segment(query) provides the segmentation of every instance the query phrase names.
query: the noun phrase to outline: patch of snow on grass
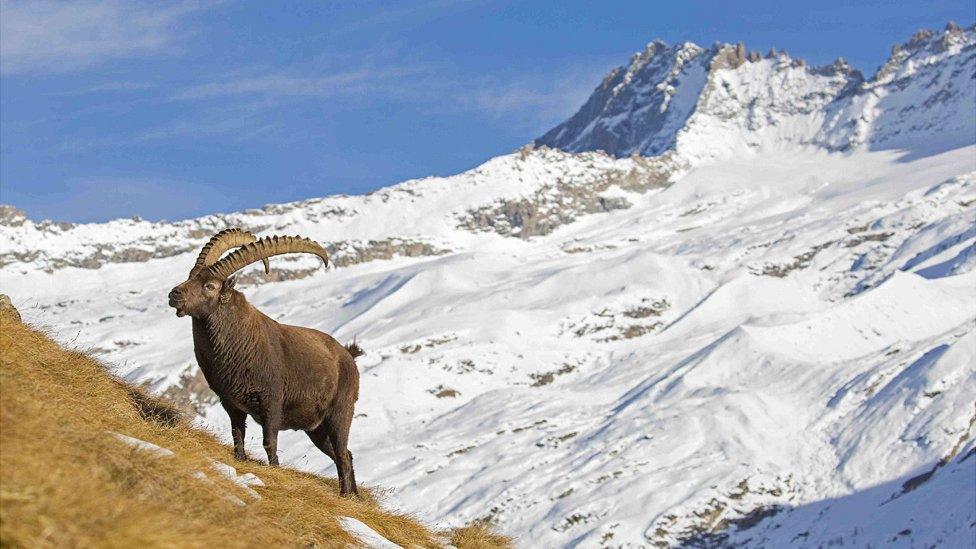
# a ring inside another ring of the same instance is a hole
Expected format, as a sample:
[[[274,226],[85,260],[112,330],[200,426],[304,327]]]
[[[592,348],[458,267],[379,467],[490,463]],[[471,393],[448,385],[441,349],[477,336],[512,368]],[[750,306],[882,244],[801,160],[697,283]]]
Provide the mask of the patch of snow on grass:
[[[358,540],[362,547],[370,549],[398,549],[402,547],[390,541],[362,522],[356,519],[348,517],[339,517],[340,526]]]
[[[213,469],[233,482],[244,490],[248,495],[257,500],[261,500],[261,496],[251,486],[265,486],[264,482],[258,477],[252,473],[238,474],[235,468],[225,463],[216,460],[211,463]]]
[[[115,432],[110,432],[111,434],[124,443],[129,446],[144,451],[149,452],[160,457],[169,457],[174,455],[173,451],[159,446],[155,444]]]

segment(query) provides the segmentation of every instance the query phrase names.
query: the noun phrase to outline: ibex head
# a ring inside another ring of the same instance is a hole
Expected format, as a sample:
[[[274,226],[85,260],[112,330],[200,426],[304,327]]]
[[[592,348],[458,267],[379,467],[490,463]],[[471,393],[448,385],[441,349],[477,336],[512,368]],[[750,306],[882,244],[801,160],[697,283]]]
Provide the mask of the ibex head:
[[[305,252],[317,255],[328,265],[328,255],[321,246],[307,238],[282,236],[267,237],[259,240],[250,233],[239,229],[227,229],[217,234],[203,247],[186,281],[173,288],[169,294],[169,305],[175,309],[178,317],[189,315],[194,318],[204,319],[211,315],[218,307],[229,302],[233,291],[235,280],[232,275],[244,267],[259,260],[264,263],[265,272],[269,272],[269,258],[276,255]],[[240,247],[223,259],[219,259],[224,252],[234,247]]]

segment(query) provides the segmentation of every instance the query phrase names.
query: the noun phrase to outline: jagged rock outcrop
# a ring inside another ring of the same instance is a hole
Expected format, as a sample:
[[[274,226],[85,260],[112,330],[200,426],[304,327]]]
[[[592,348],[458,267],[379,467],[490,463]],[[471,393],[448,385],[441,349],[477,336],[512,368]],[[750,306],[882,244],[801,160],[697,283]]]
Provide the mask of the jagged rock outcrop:
[[[536,140],[536,144],[574,152],[602,150],[620,158],[635,152],[645,155],[656,155],[674,146],[675,136],[692,112],[699,94],[704,85],[710,62],[716,53],[689,42],[671,47],[657,39],[632,57],[628,66],[614,69],[606,76],[588,100],[575,115]]]
[[[826,110],[824,123],[816,137],[817,143],[833,149],[846,150],[861,147],[876,149],[902,149],[931,152],[953,148],[971,143],[976,133],[976,117],[972,116],[976,93],[976,26],[964,30],[950,22],[943,31],[921,30],[905,43],[894,47],[891,56],[870,80],[864,82],[852,93]]]
[[[15,227],[23,225],[27,220],[26,213],[22,210],[13,206],[9,205],[0,204],[0,225]]]
[[[272,228],[271,224],[261,221],[265,217],[300,212],[306,221],[315,222],[325,219],[340,219],[351,214],[343,208],[315,208],[318,199],[303,203],[272,205],[238,214],[223,214],[173,223],[162,221],[154,224],[137,218],[114,220],[104,224],[77,225],[47,221],[35,222],[30,220],[22,210],[9,206],[0,206],[0,229],[6,226],[6,242],[0,241],[0,267],[34,263],[49,272],[67,268],[98,269],[107,264],[122,263],[142,263],[155,259],[162,259],[196,251],[214,233],[229,226],[239,226],[256,233]],[[391,237],[377,240],[341,240],[321,243],[329,252],[334,265],[341,267],[398,256],[413,257],[444,254],[449,250],[421,239]],[[302,278],[316,269],[275,269],[269,274],[249,272],[242,276],[242,282],[267,282]],[[40,247],[29,244],[38,241],[46,241],[55,245]]]
[[[613,169],[605,171],[595,179],[589,178],[583,181],[559,178],[551,184],[544,185],[528,196],[498,200],[467,212],[460,218],[459,228],[477,232],[494,232],[501,235],[526,238],[548,234],[558,227],[571,222],[581,215],[606,212],[628,208],[632,205],[626,197],[605,194],[612,189],[625,192],[642,193],[667,186],[671,177],[681,169],[681,164],[669,153],[653,159],[636,156],[632,158],[633,166],[628,170]]]

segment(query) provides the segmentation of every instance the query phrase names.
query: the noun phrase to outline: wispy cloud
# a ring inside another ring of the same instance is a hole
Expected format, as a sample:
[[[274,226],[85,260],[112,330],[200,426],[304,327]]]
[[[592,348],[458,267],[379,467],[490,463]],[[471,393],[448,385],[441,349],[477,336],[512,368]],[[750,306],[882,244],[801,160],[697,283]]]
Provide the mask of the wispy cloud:
[[[149,82],[129,81],[113,81],[94,85],[76,93],[95,93],[118,92],[122,93],[126,92],[141,91],[150,89],[155,86]]]
[[[131,81],[109,81],[75,89],[70,89],[50,94],[53,96],[63,96],[67,97],[76,96],[105,94],[120,95],[142,92],[153,89],[155,85],[149,82]]]
[[[458,94],[455,99],[461,108],[480,112],[495,118],[505,118],[516,114],[540,123],[548,123],[570,116],[592,92],[599,78],[603,65],[599,66],[575,66],[553,71],[546,74],[516,75],[508,79],[492,78],[476,83],[465,93]]]
[[[598,80],[605,63],[568,67],[530,75],[524,73],[469,79],[457,79],[444,76],[453,72],[446,67],[415,65],[397,59],[371,60],[357,67],[343,67],[330,72],[326,67],[294,66],[263,73],[256,70],[231,74],[189,86],[175,92],[170,98],[179,101],[191,101],[218,98],[263,98],[264,102],[257,104],[267,107],[292,99],[309,98],[330,98],[344,96],[402,101],[421,107],[425,105],[446,110],[476,112],[497,118],[523,113],[534,119],[550,119],[554,116],[567,116],[587,97]]]
[[[201,139],[218,137],[226,141],[247,141],[268,133],[276,128],[275,124],[255,117],[249,117],[247,112],[240,111],[236,114],[229,111],[203,117],[191,117],[180,118],[166,124],[143,131],[135,135],[132,139],[137,142],[162,141],[173,139],[188,140]]]
[[[133,130],[129,133],[118,135],[74,135],[63,138],[60,143],[60,150],[68,152],[77,152],[95,149],[134,147],[139,147],[150,142],[218,140],[222,142],[244,142],[267,136],[279,128],[272,117],[266,115],[271,110],[257,101],[251,101],[191,115],[179,116],[160,124]]]
[[[423,69],[416,67],[401,67],[378,69],[366,67],[315,75],[297,75],[303,71],[293,69],[264,74],[235,74],[190,86],[173,94],[173,100],[194,100],[228,96],[242,96],[253,95],[257,96],[300,97],[325,97],[369,91],[393,80],[420,73]]]
[[[0,70],[3,74],[47,74],[68,72],[99,65],[112,60],[171,53],[176,50],[186,16],[212,4],[197,2],[159,3],[144,3],[124,0],[63,2],[50,0],[1,0],[0,5]]]
[[[509,121],[530,135],[544,131],[573,113],[591,92],[606,63],[597,63],[553,69],[544,74],[519,73],[463,79],[445,77],[453,72],[444,67],[415,65],[391,59],[385,61],[336,68],[330,73],[327,67],[314,67],[307,64],[285,67],[263,72],[256,68],[249,68],[172,89],[169,95],[148,100],[152,102],[186,103],[191,112],[121,135],[73,135],[63,137],[60,148],[67,151],[140,146],[145,143],[175,140],[198,141],[216,140],[240,142],[287,137],[282,134],[281,112],[297,101],[331,99],[329,108],[344,109],[343,101],[400,102],[417,111],[435,115],[449,113],[471,116],[473,120]],[[128,89],[128,84],[105,85],[107,90]]]
[[[354,22],[345,24],[333,30],[332,35],[337,36],[362,32],[368,29],[381,28],[396,24],[400,25],[428,20],[433,17],[442,17],[446,14],[465,10],[489,3],[490,0],[426,0],[418,2],[406,2],[381,4],[384,8],[366,11],[365,16]]]

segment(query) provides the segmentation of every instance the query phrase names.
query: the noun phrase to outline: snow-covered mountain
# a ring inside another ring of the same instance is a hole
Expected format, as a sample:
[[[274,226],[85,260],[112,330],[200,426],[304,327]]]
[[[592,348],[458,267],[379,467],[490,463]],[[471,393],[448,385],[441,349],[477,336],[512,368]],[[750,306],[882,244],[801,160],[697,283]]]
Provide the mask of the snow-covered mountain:
[[[976,121],[972,115],[976,92],[972,83],[976,53],[972,29],[962,29],[950,23],[943,32],[919,31],[907,43],[893,47],[891,57],[869,81],[841,59],[825,67],[813,67],[782,52],[747,52],[744,45],[717,44],[707,49],[691,43],[670,46],[657,40],[632,57],[629,64],[612,70],[576,114],[538,139],[536,143],[575,152],[602,150],[619,157],[632,154],[657,155],[674,148],[693,157],[741,154],[744,147],[781,144],[816,144],[831,150],[848,150],[864,145],[871,149],[916,148],[919,139],[936,139],[940,147],[956,147],[970,144],[976,131]]]
[[[48,326],[58,338],[99,353],[124,375],[180,400],[226,438],[230,427],[195,369],[189,323],[174,316],[164,295],[185,276],[198,248],[218,228],[241,226],[263,234],[303,234],[328,245],[339,268],[325,272],[310,258],[273,258],[270,276],[251,268],[242,279],[249,300],[275,318],[324,330],[364,346],[362,390],[351,441],[361,481],[391,488],[390,500],[435,522],[489,517],[526,547],[711,545],[794,546],[850,545],[971,546],[976,540],[976,38],[976,28],[919,32],[868,80],[843,62],[815,69],[780,52],[758,57],[741,47],[651,44],[625,67],[612,71],[577,114],[526,148],[455,176],[410,181],[363,196],[337,196],[170,223],[134,219],[82,225],[33,221],[12,207],[0,210],[0,285],[28,320]],[[282,435],[283,461],[317,471],[333,467],[302,435]],[[251,452],[261,456],[258,430],[251,429]]]

